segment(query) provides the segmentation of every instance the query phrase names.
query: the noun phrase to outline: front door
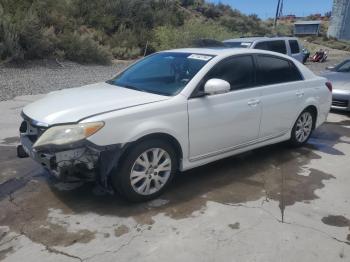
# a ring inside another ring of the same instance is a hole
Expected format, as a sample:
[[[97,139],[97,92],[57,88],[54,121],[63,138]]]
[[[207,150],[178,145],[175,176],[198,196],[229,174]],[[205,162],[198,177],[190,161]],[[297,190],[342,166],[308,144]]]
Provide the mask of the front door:
[[[228,58],[215,66],[207,75],[202,82],[203,83],[212,78],[218,78],[228,81],[231,85],[231,91],[227,93],[190,98],[188,102],[189,126],[190,156],[190,161],[215,155],[232,150],[249,142],[258,138],[261,112],[262,112],[260,100],[259,88],[255,88],[255,70],[253,57],[248,55]]]

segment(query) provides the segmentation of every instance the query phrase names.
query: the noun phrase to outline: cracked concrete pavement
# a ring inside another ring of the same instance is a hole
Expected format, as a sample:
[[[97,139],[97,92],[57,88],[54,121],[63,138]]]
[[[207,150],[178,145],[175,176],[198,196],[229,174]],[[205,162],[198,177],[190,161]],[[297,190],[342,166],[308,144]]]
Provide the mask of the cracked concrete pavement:
[[[30,159],[17,159],[15,149],[18,139],[19,114],[22,107],[31,101],[38,99],[41,95],[17,97],[13,100],[0,102],[0,211],[0,261],[196,261],[350,261],[350,168],[349,164],[350,148],[350,115],[333,113],[329,115],[328,122],[318,129],[304,148],[292,149],[283,144],[266,147],[210,164],[184,173],[178,174],[169,190],[160,198],[147,203],[135,204],[126,203],[114,195],[102,194],[92,183],[62,183],[56,180]]]

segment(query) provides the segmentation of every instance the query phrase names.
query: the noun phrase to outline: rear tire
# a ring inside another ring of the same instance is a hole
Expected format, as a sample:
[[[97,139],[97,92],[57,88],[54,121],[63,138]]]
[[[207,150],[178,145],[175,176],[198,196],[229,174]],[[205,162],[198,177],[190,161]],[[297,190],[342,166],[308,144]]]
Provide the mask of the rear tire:
[[[170,183],[178,167],[178,162],[176,153],[173,147],[166,141],[155,139],[152,139],[139,142],[124,154],[126,154],[122,159],[119,168],[115,171],[111,178],[112,186],[127,200],[133,202],[140,202],[154,199],[164,192]]]
[[[315,115],[313,111],[309,109],[305,109],[298,117],[294,125],[291,133],[290,144],[293,146],[298,147],[302,146],[307,143],[307,142],[311,135],[314,128],[315,123],[316,119]]]

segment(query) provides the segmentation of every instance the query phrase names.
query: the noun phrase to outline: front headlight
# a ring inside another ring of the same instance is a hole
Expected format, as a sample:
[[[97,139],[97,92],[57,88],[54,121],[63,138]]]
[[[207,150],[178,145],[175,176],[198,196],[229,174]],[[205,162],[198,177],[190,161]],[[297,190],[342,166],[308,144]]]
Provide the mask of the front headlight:
[[[47,145],[63,145],[76,142],[84,139],[94,134],[104,126],[104,122],[95,122],[91,123],[81,123],[73,125],[69,125],[53,126],[43,133],[35,143],[32,147],[36,148]]]

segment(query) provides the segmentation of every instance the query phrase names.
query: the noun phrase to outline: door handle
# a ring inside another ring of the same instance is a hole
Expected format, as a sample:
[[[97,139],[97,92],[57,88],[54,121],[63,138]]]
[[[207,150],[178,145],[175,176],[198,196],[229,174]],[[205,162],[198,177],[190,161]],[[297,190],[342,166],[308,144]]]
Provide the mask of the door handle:
[[[297,91],[296,94],[296,96],[301,97],[305,94],[304,93],[303,91]]]
[[[256,99],[251,99],[253,100],[249,100],[248,103],[249,106],[255,106],[259,104],[260,102],[260,100]]]

